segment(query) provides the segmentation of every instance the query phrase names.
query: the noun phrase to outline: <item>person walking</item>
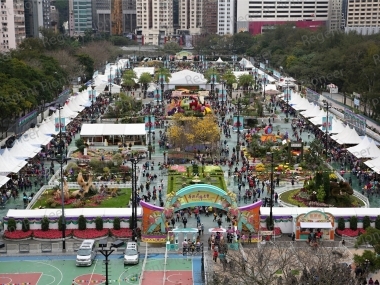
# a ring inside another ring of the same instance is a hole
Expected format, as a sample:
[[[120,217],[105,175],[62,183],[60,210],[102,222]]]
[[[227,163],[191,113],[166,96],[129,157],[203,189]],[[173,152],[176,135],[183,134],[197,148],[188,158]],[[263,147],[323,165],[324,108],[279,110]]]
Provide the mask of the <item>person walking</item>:
[[[214,248],[213,257],[214,262],[217,262],[218,255],[219,255],[217,250],[215,249]]]
[[[184,229],[185,227],[186,229],[187,219],[184,215],[183,220]]]
[[[202,222],[201,227],[201,232],[203,236],[204,233],[204,224]]]

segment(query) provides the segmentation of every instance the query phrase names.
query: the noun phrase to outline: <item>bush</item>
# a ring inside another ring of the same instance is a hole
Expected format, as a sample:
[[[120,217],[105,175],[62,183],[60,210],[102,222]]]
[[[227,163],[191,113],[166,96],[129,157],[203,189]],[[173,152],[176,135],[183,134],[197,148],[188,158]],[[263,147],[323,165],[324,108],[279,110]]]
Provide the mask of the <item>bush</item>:
[[[96,228],[98,231],[103,230],[103,219],[100,217],[96,217],[95,221],[96,227]]]
[[[357,228],[358,220],[356,216],[353,216],[351,217],[349,223],[350,221],[350,229],[353,230],[357,230]]]
[[[86,218],[82,215],[81,214],[78,218],[78,229],[81,230],[86,230],[87,226],[87,222]]]
[[[116,217],[113,221],[113,229],[118,230],[120,230],[120,218]]]
[[[44,231],[48,231],[49,229],[49,222],[50,224],[48,217],[44,216],[42,220],[41,221],[41,230]]]
[[[363,229],[366,229],[371,226],[371,221],[369,216],[364,216],[363,219]]]
[[[76,147],[79,149],[80,149],[80,147],[85,145],[85,143],[83,139],[81,137],[79,140],[78,138],[75,142]]]
[[[8,226],[7,228],[9,232],[12,232],[16,230],[17,228],[16,222],[14,218],[9,218],[8,221]]]
[[[338,223],[338,229],[340,230],[344,230],[345,228],[345,222],[344,218],[339,218]]]
[[[22,223],[22,231],[25,232],[29,231],[30,229],[30,223],[28,219],[24,219]]]
[[[59,218],[58,223],[58,227],[59,231],[63,231],[63,229],[65,226],[63,222],[64,221],[63,218],[62,214]]]
[[[272,216],[272,226],[270,222],[270,217],[267,217],[265,221],[266,223],[267,230],[272,230],[274,227],[274,220]]]
[[[376,218],[375,223],[375,228],[379,230],[380,230],[380,216],[379,214]]]

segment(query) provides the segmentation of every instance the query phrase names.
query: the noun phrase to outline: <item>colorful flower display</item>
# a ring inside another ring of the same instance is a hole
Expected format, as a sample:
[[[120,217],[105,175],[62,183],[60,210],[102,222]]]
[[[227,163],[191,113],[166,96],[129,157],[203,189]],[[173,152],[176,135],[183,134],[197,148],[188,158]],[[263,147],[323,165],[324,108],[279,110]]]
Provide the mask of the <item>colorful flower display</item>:
[[[80,239],[93,239],[108,236],[109,232],[109,229],[98,230],[94,229],[88,229],[84,230],[73,230],[73,236]]]

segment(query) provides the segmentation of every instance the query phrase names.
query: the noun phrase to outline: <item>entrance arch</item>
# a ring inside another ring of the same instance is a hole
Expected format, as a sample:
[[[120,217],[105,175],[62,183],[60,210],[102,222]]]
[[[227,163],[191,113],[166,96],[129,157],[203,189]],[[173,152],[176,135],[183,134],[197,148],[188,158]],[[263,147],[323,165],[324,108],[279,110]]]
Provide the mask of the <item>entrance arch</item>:
[[[238,230],[247,230],[253,233],[258,231],[260,226],[260,206],[263,204],[261,200],[252,204],[238,207],[236,200],[236,194],[231,191],[226,191],[213,185],[207,184],[194,184],[185,187],[174,193],[170,193],[167,195],[164,207],[159,207],[143,201],[140,201],[143,211],[142,224],[142,240],[146,242],[165,242],[168,229],[167,227],[175,212],[188,207],[209,206],[221,209],[226,211],[232,216],[236,217]]]

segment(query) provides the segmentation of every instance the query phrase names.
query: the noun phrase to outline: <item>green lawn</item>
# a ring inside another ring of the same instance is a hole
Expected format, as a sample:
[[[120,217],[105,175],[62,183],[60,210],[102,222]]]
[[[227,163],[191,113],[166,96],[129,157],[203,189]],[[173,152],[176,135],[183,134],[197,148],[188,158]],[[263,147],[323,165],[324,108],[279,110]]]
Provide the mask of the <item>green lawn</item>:
[[[116,208],[125,207],[129,204],[130,196],[131,198],[132,189],[128,188],[123,188],[118,192],[118,196],[103,200],[100,204],[84,206],[86,209],[86,207],[95,208]],[[52,208],[47,205],[47,200],[52,197],[53,192],[51,188],[48,195],[42,194],[41,196],[34,205],[32,209],[36,209],[40,207],[45,208]],[[74,208],[73,204],[68,204],[70,205],[65,205],[65,208]],[[59,208],[62,206],[60,205],[56,205],[58,206],[54,208]],[[90,198],[87,198],[86,202],[87,204]],[[70,189],[70,193],[71,192],[76,190]]]
[[[195,178],[188,178],[184,179],[181,175],[169,175],[168,189],[168,193],[175,192],[176,192],[181,189],[184,188],[184,183],[186,183],[185,187],[186,186],[190,186],[188,185],[195,184],[191,181]],[[226,191],[226,186],[223,175],[215,174],[211,175],[210,179],[209,179],[201,177],[198,179],[202,181],[197,184],[208,184],[213,185],[222,189]]]

